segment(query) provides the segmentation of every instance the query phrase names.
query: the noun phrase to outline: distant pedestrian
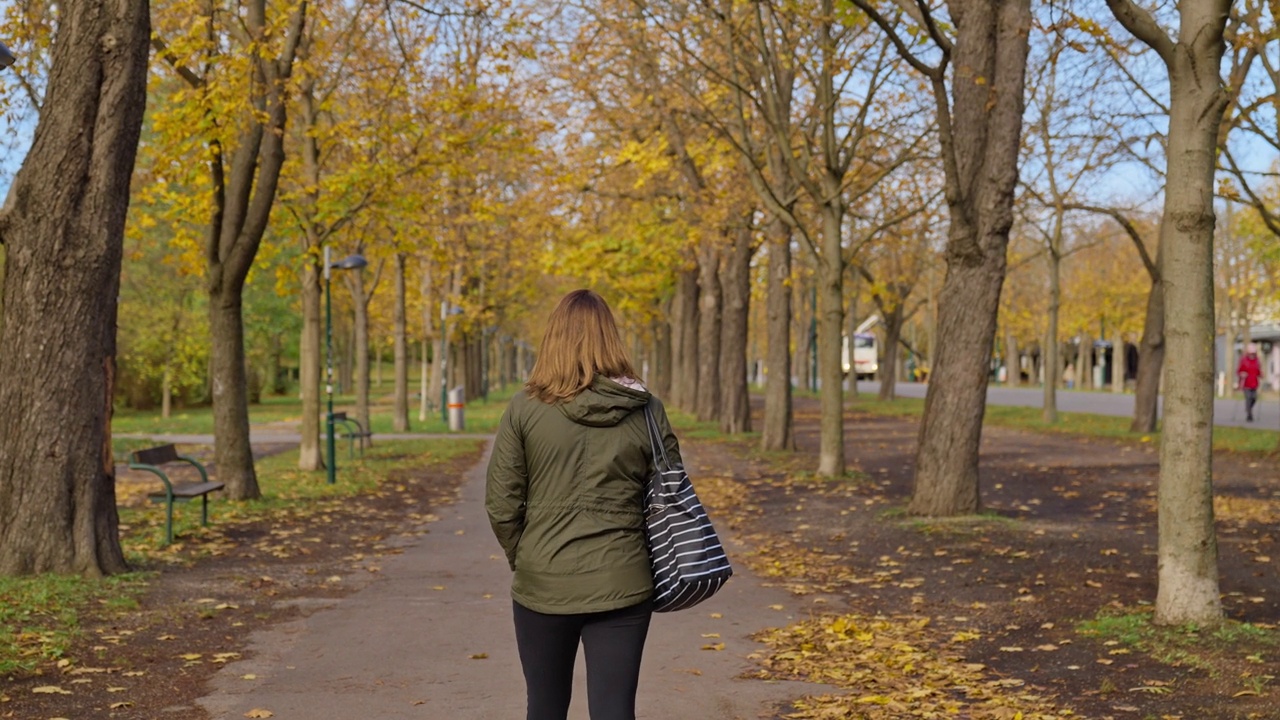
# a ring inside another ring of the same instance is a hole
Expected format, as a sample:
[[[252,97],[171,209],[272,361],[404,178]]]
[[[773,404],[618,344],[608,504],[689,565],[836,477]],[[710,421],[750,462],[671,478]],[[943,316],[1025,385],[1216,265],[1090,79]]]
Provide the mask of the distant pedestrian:
[[[1240,360],[1236,373],[1237,377],[1236,388],[1243,389],[1246,411],[1246,421],[1253,422],[1253,409],[1257,401],[1259,384],[1262,371],[1260,362],[1257,355],[1257,344],[1249,343],[1246,348],[1246,353]]]
[[[681,463],[679,448],[662,404],[639,383],[607,304],[595,291],[579,290],[565,296],[550,315],[541,348],[527,385],[514,396],[500,422],[487,473],[486,507],[492,528],[514,573],[512,592],[517,645],[526,681],[528,720],[565,720],[570,703],[575,659],[580,642],[586,651],[588,710],[592,720],[633,720],[642,653],[653,608],[653,580],[644,531],[642,505],[652,454],[644,408],[650,406],[673,464]]]
[[[1063,381],[1066,389],[1073,389],[1075,384],[1075,368],[1073,363],[1068,363],[1065,368],[1063,374]]]

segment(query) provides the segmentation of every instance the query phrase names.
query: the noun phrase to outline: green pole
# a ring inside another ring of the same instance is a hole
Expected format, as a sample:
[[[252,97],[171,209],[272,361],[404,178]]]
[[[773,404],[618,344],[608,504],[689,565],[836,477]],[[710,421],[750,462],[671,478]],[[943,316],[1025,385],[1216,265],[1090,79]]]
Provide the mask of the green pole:
[[[327,428],[327,480],[329,484],[336,484],[336,462],[333,399],[332,333],[330,271],[328,256],[328,250],[326,246],[325,269],[326,322],[326,358]]]

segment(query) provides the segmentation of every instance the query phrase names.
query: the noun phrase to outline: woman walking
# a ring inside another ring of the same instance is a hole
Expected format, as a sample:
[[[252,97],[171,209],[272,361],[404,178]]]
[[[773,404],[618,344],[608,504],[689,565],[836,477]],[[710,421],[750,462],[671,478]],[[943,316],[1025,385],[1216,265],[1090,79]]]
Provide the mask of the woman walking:
[[[565,295],[550,315],[536,364],[524,389],[515,395],[501,420],[488,469],[485,501],[490,523],[514,573],[512,591],[516,639],[527,687],[527,720],[565,720],[569,708],[574,664],[579,643],[583,645],[587,668],[588,703],[591,720],[633,720],[642,652],[652,612],[653,578],[645,538],[642,505],[652,455],[644,408],[650,406],[672,461],[680,463],[679,448],[661,403],[644,388],[627,356],[612,314],[602,297],[587,289]]]

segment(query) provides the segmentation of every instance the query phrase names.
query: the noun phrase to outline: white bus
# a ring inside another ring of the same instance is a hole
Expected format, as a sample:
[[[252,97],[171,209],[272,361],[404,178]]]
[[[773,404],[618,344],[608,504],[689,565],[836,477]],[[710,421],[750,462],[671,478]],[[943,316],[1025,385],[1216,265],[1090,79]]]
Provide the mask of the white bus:
[[[873,379],[878,371],[878,343],[875,335],[868,333],[856,333],[853,337],[852,362],[851,368],[850,338],[846,335],[842,339],[842,360],[843,370],[846,375],[852,370],[856,375],[856,379],[861,380]]]

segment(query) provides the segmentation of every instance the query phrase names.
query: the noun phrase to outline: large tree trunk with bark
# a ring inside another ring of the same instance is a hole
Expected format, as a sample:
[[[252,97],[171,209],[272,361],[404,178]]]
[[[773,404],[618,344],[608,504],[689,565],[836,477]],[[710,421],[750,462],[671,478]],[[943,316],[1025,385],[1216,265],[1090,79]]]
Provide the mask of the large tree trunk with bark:
[[[111,431],[116,345],[117,297],[130,183],[145,105],[149,34],[149,4],[144,0],[128,3],[81,0],[59,4],[50,75],[32,146],[11,187],[10,203],[0,214],[0,239],[6,250],[0,365],[0,517],[0,575],[59,573],[99,576],[128,570],[119,544]]]
[[[721,261],[721,250],[709,241],[698,251],[698,372],[694,396],[696,417],[700,421],[716,421],[720,408],[721,383],[720,368],[722,313],[722,297],[719,272]]]
[[[250,443],[250,427],[248,413],[248,390],[245,357],[242,298],[239,289],[224,291],[215,287],[210,290],[210,331],[214,340],[211,353],[215,446],[214,470],[218,480],[226,484],[226,492],[230,498],[240,500],[258,498],[260,494]]]
[[[397,253],[395,257],[395,295],[393,316],[394,370],[393,431],[398,432],[406,432],[410,431],[409,414],[408,373],[409,367],[406,313],[406,253]]]
[[[1160,242],[1163,258],[1164,307],[1168,317],[1166,341],[1170,355],[1179,359],[1165,372],[1165,404],[1160,453],[1158,587],[1154,619],[1157,624],[1216,623],[1222,620],[1213,502],[1212,457],[1214,350],[1215,331],[1213,270],[1215,169],[1218,129],[1228,100],[1219,70],[1225,49],[1224,32],[1231,0],[1186,0],[1178,5],[1181,26],[1175,43],[1157,29],[1157,36],[1127,13],[1138,9],[1131,2],[1111,1],[1125,27],[1156,48],[1168,66],[1171,88],[1165,202]]]
[[[762,430],[762,448],[767,451],[795,449],[792,414],[791,357],[790,342],[792,294],[791,282],[791,231],[785,222],[776,219],[772,222],[768,249],[767,312],[767,345],[764,426]]]
[[[671,391],[671,405],[689,413],[695,409],[698,365],[698,273],[696,269],[682,270],[678,276],[672,304],[673,346],[673,379]]]
[[[1017,179],[1031,13],[1029,0],[978,0],[949,3],[956,28],[953,56],[952,113],[946,113],[944,77],[932,78],[943,132],[943,149],[950,220],[946,252],[947,272],[939,298],[938,335],[918,446],[914,492],[907,511],[916,515],[943,516],[973,513],[980,508],[978,459],[987,388],[988,365],[993,344]]]
[[[734,231],[733,244],[723,256],[720,271],[720,282],[723,300],[723,316],[720,352],[720,375],[723,388],[720,399],[719,415],[721,431],[730,434],[750,432],[751,424],[747,371],[747,349],[751,286],[750,265],[753,253],[753,229],[748,225]]]
[[[1154,433],[1158,424],[1160,387],[1165,351],[1165,334],[1164,289],[1162,280],[1158,278],[1153,281],[1148,298],[1142,335],[1139,342],[1135,384],[1135,402],[1134,417],[1130,427],[1130,432],[1143,433]],[[1157,246],[1157,256],[1155,260],[1158,270],[1162,275],[1163,254]]]
[[[316,471],[324,468],[323,452],[320,440],[322,428],[321,369],[322,357],[321,297],[322,293],[321,278],[322,270],[318,258],[310,257],[304,265],[301,293],[303,323],[299,353],[299,372],[302,409],[299,454],[299,470]]]
[[[822,258],[818,263],[817,283],[818,287],[818,368],[820,391],[820,442],[818,474],[825,477],[839,477],[845,472],[844,445],[844,397],[842,382],[841,342],[844,316],[843,289],[844,269],[842,241],[843,198],[822,209],[823,223]]]

